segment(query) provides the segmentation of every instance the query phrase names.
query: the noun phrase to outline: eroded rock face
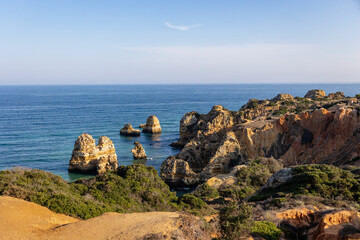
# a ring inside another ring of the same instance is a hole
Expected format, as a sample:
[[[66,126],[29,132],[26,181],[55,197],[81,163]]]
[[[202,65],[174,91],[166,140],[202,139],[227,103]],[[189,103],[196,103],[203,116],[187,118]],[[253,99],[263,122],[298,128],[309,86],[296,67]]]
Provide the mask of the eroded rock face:
[[[317,210],[304,208],[302,209],[291,209],[275,214],[279,218],[283,220],[282,225],[293,230],[300,229],[305,233],[307,239],[312,240],[356,239],[360,239],[360,213],[355,211],[337,210],[315,211]],[[353,228],[353,231],[349,230]]]
[[[136,129],[133,128],[131,124],[125,124],[123,128],[120,130],[120,134],[126,136],[140,136],[140,130]]]
[[[339,166],[360,155],[360,115],[358,110],[360,103],[349,98],[323,101],[299,98],[293,99],[290,106],[287,99],[280,100],[274,104],[266,100],[251,100],[237,112],[228,110],[219,105],[214,106],[208,114],[199,114],[195,112],[191,112],[184,115],[180,122],[180,138],[176,144],[183,146],[181,152],[172,158],[168,158],[162,165],[161,175],[164,180],[173,184],[178,180],[179,185],[182,181],[179,176],[185,177],[190,184],[201,183],[219,174],[229,174],[234,166],[243,164],[247,160],[261,157],[282,159],[285,167],[301,164],[324,163]],[[180,164],[168,171],[167,163],[173,163],[174,159]],[[278,114],[286,105],[285,114]]]
[[[134,142],[135,147],[131,151],[133,155],[134,160],[135,159],[147,159],[147,156],[144,149],[140,143],[138,142]]]
[[[159,120],[155,115],[149,116],[146,122],[145,126],[143,126],[143,132],[148,133],[161,133],[161,128]]]
[[[316,99],[320,98],[324,98],[326,95],[325,96],[325,91],[323,90],[316,89],[308,91],[306,95],[305,94],[305,98]]]
[[[91,173],[102,174],[110,170],[114,170],[118,167],[117,156],[115,152],[115,148],[113,142],[109,138],[105,136],[101,136],[98,141],[98,145],[95,145],[95,141],[92,136],[86,133],[84,133],[78,137],[74,145],[72,156],[69,163],[69,172],[74,172]]]

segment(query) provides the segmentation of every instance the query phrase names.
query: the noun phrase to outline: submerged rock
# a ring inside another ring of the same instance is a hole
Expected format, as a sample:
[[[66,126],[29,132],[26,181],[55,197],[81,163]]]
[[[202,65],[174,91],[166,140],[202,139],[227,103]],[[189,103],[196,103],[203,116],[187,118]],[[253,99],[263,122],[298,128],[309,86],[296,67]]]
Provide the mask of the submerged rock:
[[[143,126],[143,132],[146,133],[161,133],[161,128],[159,120],[155,115],[149,116],[146,122],[145,126]]]
[[[71,172],[94,173],[98,174],[102,174],[110,170],[114,170],[118,167],[117,156],[115,152],[115,148],[113,142],[109,138],[105,136],[101,136],[98,141],[98,146],[95,145],[95,141],[92,136],[86,133],[84,133],[78,137],[75,143],[71,159],[70,159],[68,171]]]
[[[326,97],[325,92],[324,90],[315,89],[313,90],[309,90],[305,96],[305,98],[315,99],[322,98]]]
[[[136,129],[133,128],[131,124],[125,124],[123,128],[120,130],[120,134],[122,135],[129,136],[140,136],[140,130]]]
[[[131,151],[133,155],[134,160],[135,159],[147,159],[147,156],[144,149],[140,143],[138,142],[134,142],[135,147]]]

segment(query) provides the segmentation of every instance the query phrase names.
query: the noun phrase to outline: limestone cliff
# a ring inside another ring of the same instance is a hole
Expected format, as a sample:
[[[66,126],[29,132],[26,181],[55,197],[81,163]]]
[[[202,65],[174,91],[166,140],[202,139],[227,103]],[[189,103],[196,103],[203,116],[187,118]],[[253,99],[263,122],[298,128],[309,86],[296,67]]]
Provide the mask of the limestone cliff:
[[[311,209],[304,208],[302,209],[291,209],[277,213],[276,216],[282,220],[281,224],[284,228],[291,229],[292,231],[301,230],[308,240],[322,240],[345,239],[360,239],[360,234],[359,230],[360,224],[360,213],[355,211],[337,210],[328,210],[318,211]]]
[[[200,114],[196,112],[190,112],[184,115],[180,122],[180,139],[172,145],[184,147],[179,154],[164,161],[161,168],[161,177],[171,185],[196,185],[209,179],[219,174],[229,173],[234,166],[242,164],[246,160],[261,157],[272,157],[276,159],[282,159],[285,167],[298,164],[325,163],[339,166],[360,155],[360,105],[356,98],[345,98],[343,93],[329,94],[328,98],[323,90],[311,90],[306,94],[306,98],[294,97],[288,94],[280,94],[270,101],[252,99],[237,111],[230,111],[219,105],[214,106],[208,114]]]
[[[115,148],[113,142],[109,138],[105,136],[101,136],[98,141],[98,145],[95,145],[95,141],[92,136],[86,133],[84,133],[78,137],[74,145],[72,156],[69,163],[69,172],[76,172],[91,173],[102,174],[109,170],[114,170],[118,167],[117,156],[115,152]]]

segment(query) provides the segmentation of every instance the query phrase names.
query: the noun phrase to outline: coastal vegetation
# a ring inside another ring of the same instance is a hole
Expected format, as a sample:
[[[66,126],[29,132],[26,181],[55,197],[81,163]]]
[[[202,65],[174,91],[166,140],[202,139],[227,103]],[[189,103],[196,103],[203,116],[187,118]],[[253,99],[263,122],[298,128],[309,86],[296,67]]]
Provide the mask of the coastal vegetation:
[[[42,170],[32,169],[16,169],[0,171],[0,195],[10,196],[37,203],[48,208],[53,211],[84,219],[92,218],[106,212],[116,212],[121,213],[155,211],[191,211],[191,213],[201,214],[204,209],[208,209],[207,204],[195,196],[178,198],[161,179],[153,167],[138,164],[127,166],[120,166],[117,171],[108,172],[90,179],[80,179],[73,183],[69,183],[58,176]]]

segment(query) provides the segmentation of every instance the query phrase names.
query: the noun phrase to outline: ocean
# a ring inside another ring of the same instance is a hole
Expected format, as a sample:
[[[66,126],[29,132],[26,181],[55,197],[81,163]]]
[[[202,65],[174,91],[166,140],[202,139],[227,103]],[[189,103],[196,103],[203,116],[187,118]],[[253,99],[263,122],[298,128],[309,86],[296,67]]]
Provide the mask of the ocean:
[[[169,146],[170,143],[177,140],[179,136],[179,121],[184,114],[190,111],[196,111],[200,113],[206,113],[210,111],[212,106],[220,104],[231,110],[237,110],[251,98],[264,99],[271,99],[279,93],[289,93],[295,96],[304,96],[309,89],[324,89],[327,94],[331,92],[342,91],[348,96],[353,96],[360,93],[360,84],[259,85],[255,85],[106,85],[60,86],[0,86],[0,170],[16,167],[22,167],[42,169],[51,172],[71,181],[88,175],[68,173],[67,169],[74,145],[78,136],[85,132],[93,136],[96,140],[101,136],[106,135],[114,142],[118,159],[119,165],[127,165],[135,163],[141,163],[153,166],[159,171],[161,164],[168,156],[177,154],[179,150]],[[119,135],[119,131],[125,123],[130,123],[136,128],[146,120],[149,115],[155,115],[159,118],[162,129],[162,135],[143,134],[139,137],[127,137]],[[149,160],[133,160],[131,151],[134,141],[138,141],[143,145]]]

